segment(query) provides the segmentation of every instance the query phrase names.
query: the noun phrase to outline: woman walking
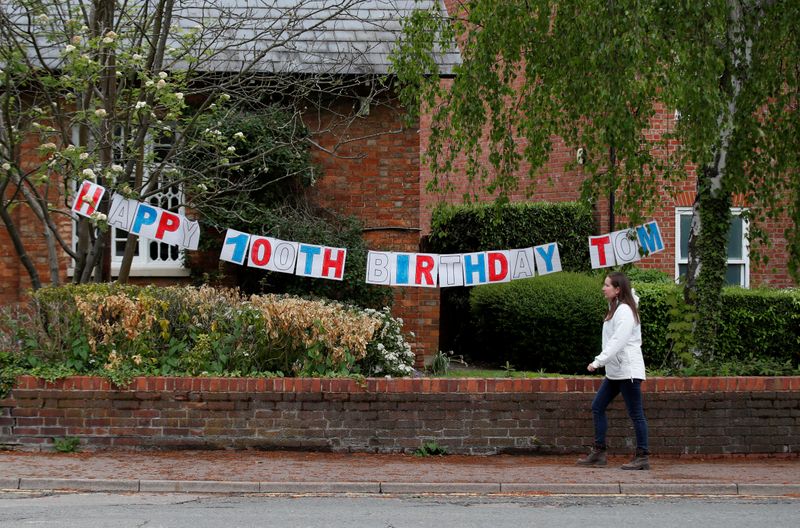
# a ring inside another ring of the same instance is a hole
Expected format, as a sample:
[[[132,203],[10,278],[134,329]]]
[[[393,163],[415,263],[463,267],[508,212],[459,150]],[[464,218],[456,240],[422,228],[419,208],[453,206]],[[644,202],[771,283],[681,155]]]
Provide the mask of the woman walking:
[[[607,462],[606,434],[608,426],[606,409],[616,396],[621,393],[629,416],[633,423],[636,437],[636,452],[632,461],[621,467],[626,470],[649,470],[648,428],[643,409],[641,384],[645,379],[645,368],[641,348],[641,326],[637,307],[638,299],[634,294],[627,276],[619,272],[613,272],[606,277],[602,289],[609,306],[602,328],[602,351],[586,368],[590,372],[605,366],[605,377],[592,403],[594,430],[594,444],[588,456],[577,461],[580,466],[605,466]]]

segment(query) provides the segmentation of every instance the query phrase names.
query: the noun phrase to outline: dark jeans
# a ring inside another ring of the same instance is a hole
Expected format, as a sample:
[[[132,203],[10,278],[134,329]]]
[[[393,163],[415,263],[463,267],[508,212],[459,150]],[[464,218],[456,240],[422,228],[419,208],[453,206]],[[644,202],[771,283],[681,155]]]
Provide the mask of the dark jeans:
[[[592,411],[594,423],[596,445],[606,446],[606,435],[608,427],[608,423],[605,410],[618,394],[622,393],[628,414],[633,423],[636,437],[637,448],[648,452],[648,427],[644,413],[640,379],[626,380],[611,380],[605,377],[592,403]]]

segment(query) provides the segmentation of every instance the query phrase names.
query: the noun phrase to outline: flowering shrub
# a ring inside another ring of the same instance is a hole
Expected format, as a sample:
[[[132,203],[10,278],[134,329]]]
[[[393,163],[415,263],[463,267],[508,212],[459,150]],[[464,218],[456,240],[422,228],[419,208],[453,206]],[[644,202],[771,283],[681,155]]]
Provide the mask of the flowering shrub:
[[[402,332],[403,321],[399,318],[393,318],[387,307],[380,311],[369,309],[365,310],[373,319],[380,322],[380,328],[367,347],[366,355],[361,362],[361,366],[365,375],[371,376],[378,375],[407,376],[413,373],[413,365],[415,356],[410,346],[406,341]]]
[[[45,366],[64,368],[73,373],[99,373],[118,380],[136,375],[156,374],[223,375],[304,375],[323,376],[356,374],[409,375],[414,357],[402,334],[402,321],[391,317],[387,308],[382,311],[366,310],[334,302],[312,301],[290,296],[267,295],[243,297],[236,290],[205,287],[143,287],[95,284],[41,289],[33,294],[28,310],[6,310],[0,314],[0,325],[4,338],[0,340],[0,349],[10,356],[9,362],[27,369]]]

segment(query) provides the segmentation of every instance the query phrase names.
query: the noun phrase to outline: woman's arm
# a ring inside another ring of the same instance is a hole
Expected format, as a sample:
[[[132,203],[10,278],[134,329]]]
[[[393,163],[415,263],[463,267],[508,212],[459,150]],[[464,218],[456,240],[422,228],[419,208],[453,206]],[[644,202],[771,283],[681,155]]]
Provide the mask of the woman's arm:
[[[594,367],[591,371],[606,364],[612,358],[622,351],[632,336],[635,326],[635,322],[633,313],[629,306],[625,304],[620,304],[617,309],[611,321],[614,326],[613,334],[604,346],[602,351],[589,366]]]

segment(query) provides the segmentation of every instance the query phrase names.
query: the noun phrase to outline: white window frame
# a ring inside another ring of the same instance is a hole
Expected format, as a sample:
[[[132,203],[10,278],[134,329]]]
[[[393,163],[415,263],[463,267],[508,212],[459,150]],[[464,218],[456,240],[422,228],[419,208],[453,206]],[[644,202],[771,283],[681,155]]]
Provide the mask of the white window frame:
[[[749,235],[749,223],[746,219],[742,219],[742,257],[738,259],[734,259],[727,257],[727,247],[726,250],[726,265],[743,265],[743,277],[741,277],[739,286],[749,289],[750,283],[750,271],[749,248],[748,233]],[[680,277],[680,265],[688,265],[688,255],[681,255],[681,217],[691,215],[693,210],[691,207],[675,207],[675,258],[674,277],[677,282]],[[732,207],[730,211],[732,216],[741,216],[745,209],[740,207]]]
[[[138,246],[138,254],[133,257],[129,274],[130,277],[190,277],[191,271],[184,266],[184,248],[179,248],[177,259],[161,260],[154,260],[150,258],[149,247],[151,243],[164,244],[163,242],[159,242],[139,237],[137,242]],[[110,272],[113,277],[118,277],[124,255],[117,255],[116,246],[117,240],[123,240],[127,238],[127,232],[110,227],[110,245],[108,249],[111,253]],[[180,189],[176,196],[180,205],[176,210],[165,208],[181,215],[185,215],[185,209],[183,205],[183,193]],[[148,198],[144,202],[161,207],[160,202],[163,197],[161,192]],[[73,248],[77,248],[77,231],[75,222],[73,222],[72,236],[73,242]],[[76,126],[73,130],[73,142],[78,145],[78,130]],[[68,271],[69,276],[74,275],[74,263],[71,259]],[[73,195],[77,189],[77,183],[73,182]],[[144,174],[144,181],[148,181],[148,173]],[[172,252],[172,247],[167,251]]]

